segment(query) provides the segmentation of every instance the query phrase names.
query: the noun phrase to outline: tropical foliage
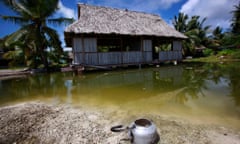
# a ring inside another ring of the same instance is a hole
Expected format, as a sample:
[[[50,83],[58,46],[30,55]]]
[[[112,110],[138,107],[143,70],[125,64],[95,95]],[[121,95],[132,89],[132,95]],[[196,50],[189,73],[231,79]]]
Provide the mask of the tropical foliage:
[[[232,33],[237,34],[239,35],[240,33],[240,1],[239,4],[234,6],[235,8],[232,12],[233,16],[232,21],[231,27],[232,25]]]
[[[198,48],[202,48],[204,49],[203,54],[207,56],[215,54],[217,54],[219,50],[232,49],[240,48],[240,2],[238,5],[234,6],[234,10],[230,13],[232,13],[231,27],[230,31],[226,30],[218,26],[215,29],[211,30],[209,25],[208,27],[204,24],[207,19],[205,18],[201,18],[198,16],[194,16],[190,17],[187,15],[183,13],[179,13],[177,17],[176,15],[173,20],[173,24],[176,30],[177,30],[183,33],[187,36],[188,36],[188,39],[183,42],[183,55],[185,56],[192,55],[190,56],[195,56]]]
[[[194,51],[196,47],[202,47],[206,45],[208,41],[207,37],[207,33],[210,27],[211,26],[204,26],[204,22],[206,21],[206,18],[200,19],[200,16],[192,16],[189,20],[189,16],[183,13],[179,13],[178,16],[175,16],[173,22],[175,29],[185,34],[190,39],[185,40],[183,43],[183,55],[186,56],[190,55],[194,55]]]
[[[21,26],[19,30],[6,37],[4,43],[5,47],[9,48],[9,51],[5,55],[6,58],[11,59],[15,61],[22,60],[28,67],[36,68],[42,66],[47,69],[49,69],[49,63],[58,63],[62,55],[62,51],[61,42],[58,35],[56,31],[47,25],[50,24],[59,25],[65,23],[70,23],[74,20],[71,18],[51,18],[58,9],[58,0],[2,0],[1,2],[6,6],[12,10],[17,15],[10,16],[0,15],[2,19],[12,22]]]

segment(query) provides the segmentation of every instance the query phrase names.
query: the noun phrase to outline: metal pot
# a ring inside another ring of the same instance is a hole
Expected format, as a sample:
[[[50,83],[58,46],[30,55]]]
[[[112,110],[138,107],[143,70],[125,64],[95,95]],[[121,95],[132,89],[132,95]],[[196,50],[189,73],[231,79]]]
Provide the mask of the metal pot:
[[[111,128],[111,131],[116,132],[124,131],[127,130],[129,138],[128,138],[131,142],[133,144],[156,144],[160,141],[160,137],[157,131],[157,129],[155,125],[152,121],[145,119],[137,119],[126,128],[121,128],[123,127],[122,125],[116,126]],[[125,138],[124,140],[126,140]]]

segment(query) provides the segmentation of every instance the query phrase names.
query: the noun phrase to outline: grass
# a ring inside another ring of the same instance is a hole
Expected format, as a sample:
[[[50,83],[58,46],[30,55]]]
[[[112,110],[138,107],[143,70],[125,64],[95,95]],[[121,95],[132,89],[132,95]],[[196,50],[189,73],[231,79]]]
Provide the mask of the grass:
[[[223,61],[218,58],[220,57],[214,56],[209,56],[207,57],[194,58],[190,59],[184,59],[183,62],[218,62]]]
[[[197,58],[188,59],[182,60],[185,62],[227,62],[236,61],[240,61],[240,50],[221,50],[223,51],[219,51],[216,55],[210,54],[209,56]]]

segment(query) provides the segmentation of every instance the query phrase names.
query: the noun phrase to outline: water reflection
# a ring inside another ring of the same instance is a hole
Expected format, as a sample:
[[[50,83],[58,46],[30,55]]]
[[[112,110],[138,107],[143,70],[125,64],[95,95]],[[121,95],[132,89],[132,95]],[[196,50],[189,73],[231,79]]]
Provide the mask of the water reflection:
[[[236,105],[240,106],[240,89],[239,91],[240,85],[240,65],[238,64],[236,65],[231,65],[227,68],[224,68],[224,70],[226,70],[229,75],[229,81],[230,79],[229,87],[231,88],[231,92],[230,96],[231,96],[235,99],[234,101]]]
[[[236,105],[240,104],[239,92],[238,88],[240,88],[240,68],[237,64],[227,65],[207,64],[201,65],[186,65],[166,67],[139,70],[125,71],[117,71],[105,73],[92,73],[75,76],[71,73],[62,73],[31,76],[25,78],[19,79],[5,80],[1,81],[0,89],[1,93],[0,99],[2,104],[13,101],[17,99],[27,98],[31,99],[35,97],[66,97],[68,103],[72,103],[72,96],[76,97],[82,95],[91,95],[104,96],[101,94],[108,95],[112,95],[113,93],[116,98],[124,97],[124,92],[128,91],[133,94],[128,100],[133,100],[137,97],[138,98],[155,96],[164,93],[174,91],[178,89],[182,89],[173,97],[175,101],[183,104],[190,99],[197,99],[205,96],[203,90],[207,90],[206,81],[208,80],[214,82],[215,85],[222,83],[221,78],[227,79],[228,87],[224,87],[231,90],[230,96],[233,98]],[[138,95],[134,96],[134,94]]]
[[[158,68],[148,68],[140,70],[132,70],[86,73],[79,75],[75,75],[72,73],[65,73],[45,74],[35,75],[24,78],[5,80],[0,81],[0,104],[3,105],[15,102],[33,100],[51,101],[55,103],[64,103],[76,105],[81,104],[99,106],[116,106],[123,108],[135,109],[138,111],[154,111],[152,110],[170,113],[191,113],[202,114],[203,110],[207,111],[212,108],[212,114],[218,115],[224,113],[226,116],[230,114],[240,119],[240,112],[239,108],[240,102],[240,91],[238,90],[240,87],[240,67],[239,63],[232,63],[228,64],[187,64],[175,66],[165,66]]]
[[[65,86],[67,90],[67,103],[71,104],[72,102],[72,93],[71,93],[73,86],[72,84],[73,80],[66,80],[65,82]]]
[[[66,79],[64,77],[65,74],[43,74],[45,75],[40,75],[30,76],[26,78],[12,79],[8,80],[4,80],[2,81],[2,85],[0,88],[1,93],[0,100],[1,98],[1,103],[4,104],[5,102],[9,102],[22,99],[29,100],[34,99],[40,97],[46,97],[66,95],[66,88],[64,85]]]

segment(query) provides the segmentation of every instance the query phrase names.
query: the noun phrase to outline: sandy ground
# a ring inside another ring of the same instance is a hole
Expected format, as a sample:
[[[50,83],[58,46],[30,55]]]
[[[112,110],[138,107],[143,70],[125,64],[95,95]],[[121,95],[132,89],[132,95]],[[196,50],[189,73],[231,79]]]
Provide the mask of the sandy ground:
[[[135,120],[137,116],[131,116],[125,115],[114,117],[115,112],[108,112],[101,110],[93,110],[82,107],[75,108],[68,106],[59,106],[46,104],[38,102],[32,102],[28,103],[23,103],[11,106],[0,107],[0,144],[41,144],[39,143],[49,144],[118,144],[122,138],[126,138],[128,133],[114,133],[110,131],[111,126],[119,124],[128,124]],[[193,124],[185,121],[168,118],[150,114],[146,117],[153,120],[157,126],[161,139],[160,144],[240,144],[240,132],[236,130],[222,127],[220,126],[205,125]],[[120,142],[123,144],[130,144],[130,142]]]

